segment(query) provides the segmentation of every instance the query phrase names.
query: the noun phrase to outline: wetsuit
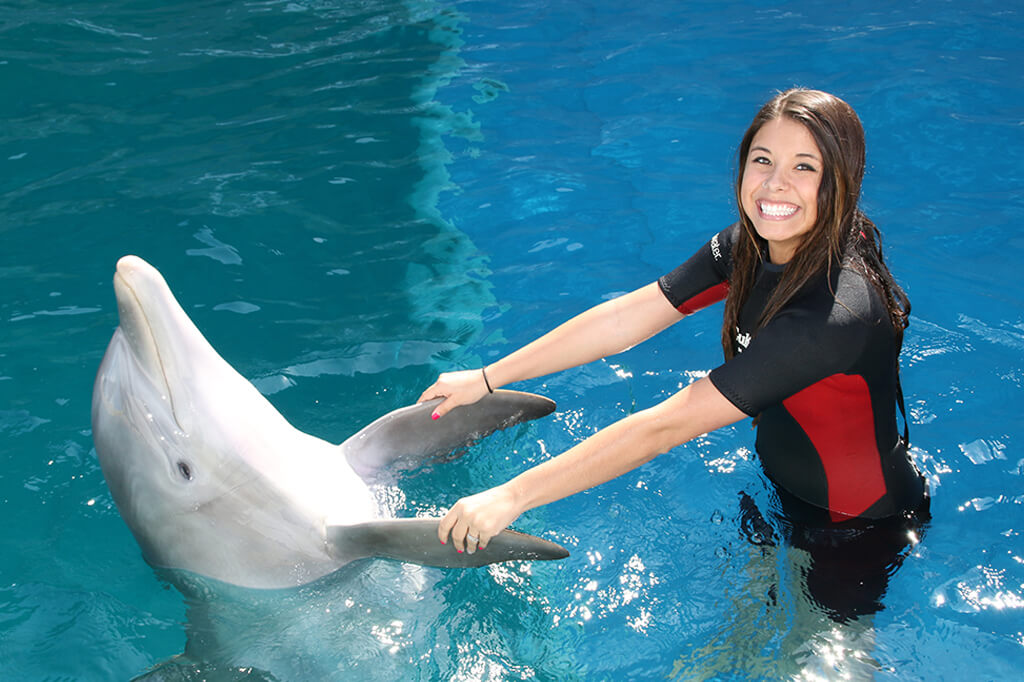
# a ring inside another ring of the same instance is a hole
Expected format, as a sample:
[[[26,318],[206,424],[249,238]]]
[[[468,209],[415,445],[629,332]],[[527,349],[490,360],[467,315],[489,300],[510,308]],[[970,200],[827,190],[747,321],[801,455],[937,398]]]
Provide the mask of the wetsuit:
[[[881,294],[860,274],[848,268],[835,268],[814,278],[759,331],[756,324],[784,268],[763,262],[739,318],[739,327],[733,334],[735,356],[710,372],[709,379],[725,397],[750,417],[758,417],[756,449],[767,477],[775,484],[786,523],[782,533],[791,544],[810,550],[819,569],[847,562],[851,552],[870,556],[869,567],[881,569],[881,584],[859,596],[846,593],[851,583],[826,569],[826,584],[839,577],[836,595],[819,595],[830,611],[844,617],[875,610],[885,586],[887,571],[907,542],[907,532],[928,518],[925,482],[909,458],[896,418],[899,346]],[[688,314],[726,298],[732,271],[732,250],[740,229],[738,222],[716,235],[687,262],[658,280],[664,295],[681,313]],[[885,549],[881,553],[863,550],[865,541]],[[854,585],[865,585],[865,576],[850,576]],[[858,604],[844,605],[852,596]]]
[[[835,268],[811,281],[796,297],[759,331],[757,321],[782,273],[782,267],[763,262],[734,334],[735,357],[711,371],[709,379],[726,398],[751,417],[759,416],[756,447],[767,476],[792,495],[827,513],[833,523],[855,518],[882,519],[918,507],[924,495],[924,481],[908,457],[898,433],[896,410],[899,348],[883,300],[871,283],[850,268]],[[658,280],[663,293],[685,315],[725,298],[732,269],[732,246],[740,231],[738,223],[718,234],[686,263]]]

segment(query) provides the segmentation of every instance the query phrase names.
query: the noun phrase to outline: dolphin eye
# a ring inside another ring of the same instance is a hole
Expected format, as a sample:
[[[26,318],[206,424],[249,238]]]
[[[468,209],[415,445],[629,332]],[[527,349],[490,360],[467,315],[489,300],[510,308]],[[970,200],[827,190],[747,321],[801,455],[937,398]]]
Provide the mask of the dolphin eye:
[[[190,467],[188,463],[184,461],[179,461],[177,465],[179,473],[187,480],[192,480],[192,472]]]

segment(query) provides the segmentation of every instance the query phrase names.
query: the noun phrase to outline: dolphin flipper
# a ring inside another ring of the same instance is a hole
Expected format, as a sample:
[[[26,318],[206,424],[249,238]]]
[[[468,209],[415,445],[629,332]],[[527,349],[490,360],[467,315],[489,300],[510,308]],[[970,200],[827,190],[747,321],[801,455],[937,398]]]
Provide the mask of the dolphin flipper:
[[[487,547],[472,554],[466,552],[458,553],[451,544],[440,544],[437,534],[440,518],[407,518],[375,521],[357,524],[327,526],[326,531],[328,552],[336,558],[347,561],[371,557],[389,558],[423,565],[448,568],[477,567],[498,562],[524,560],[554,560],[569,557],[569,552],[561,545],[530,535],[508,530],[503,531],[489,542]]]
[[[346,440],[341,446],[351,466],[364,479],[371,478],[380,469],[411,469],[420,466],[424,461],[441,456],[468,445],[496,430],[547,415],[554,411],[555,403],[546,397],[518,391],[498,390],[473,404],[456,407],[439,420],[431,420],[432,411],[442,399],[437,399],[397,409],[379,418]]]

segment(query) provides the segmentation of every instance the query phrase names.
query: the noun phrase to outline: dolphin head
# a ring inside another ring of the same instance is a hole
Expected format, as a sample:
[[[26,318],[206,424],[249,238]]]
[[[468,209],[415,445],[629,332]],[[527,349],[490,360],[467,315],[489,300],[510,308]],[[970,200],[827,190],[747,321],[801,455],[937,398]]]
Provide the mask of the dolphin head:
[[[376,511],[369,491],[331,445],[294,429],[258,391],[214,350],[178,303],[160,273],[140,258],[128,255],[118,262],[114,282],[120,320],[100,367],[94,387],[92,416],[94,441],[103,473],[119,510],[152,566],[183,569],[232,583],[255,587],[304,582],[337,568],[324,549],[324,516],[372,518]]]

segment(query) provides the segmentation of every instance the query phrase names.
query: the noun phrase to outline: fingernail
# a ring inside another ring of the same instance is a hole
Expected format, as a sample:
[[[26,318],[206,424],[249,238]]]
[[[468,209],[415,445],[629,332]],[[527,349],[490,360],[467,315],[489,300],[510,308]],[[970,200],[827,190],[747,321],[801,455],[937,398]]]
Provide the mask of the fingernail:
[[[432,414],[432,420],[436,420],[438,419],[440,415],[436,412]]]
[[[463,550],[460,549],[456,551],[461,554],[462,552],[463,554]]]

